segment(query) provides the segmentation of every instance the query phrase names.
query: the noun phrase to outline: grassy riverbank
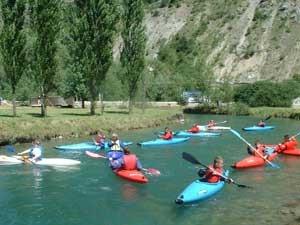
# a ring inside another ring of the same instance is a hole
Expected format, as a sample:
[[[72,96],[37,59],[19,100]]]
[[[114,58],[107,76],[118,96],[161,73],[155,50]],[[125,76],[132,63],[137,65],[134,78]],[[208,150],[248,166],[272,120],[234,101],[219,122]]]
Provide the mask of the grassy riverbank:
[[[22,107],[18,107],[18,116],[14,118],[11,115],[11,108],[0,106],[0,144],[4,145],[8,143],[23,142],[30,142],[33,138],[48,139],[60,137],[79,137],[93,134],[99,129],[103,130],[107,132],[123,130],[127,130],[158,126],[168,122],[174,122],[176,117],[175,115],[181,113],[182,110],[178,107],[173,108],[151,108],[146,110],[144,115],[140,109],[134,109],[133,115],[128,115],[126,109],[109,108],[101,115],[89,116],[89,109],[74,109],[70,108],[66,109],[60,108],[48,107],[48,117],[44,118],[40,118],[40,108]]]
[[[270,115],[274,117],[281,118],[288,118],[293,119],[300,120],[300,108],[295,108],[273,107],[259,107],[251,108],[244,104],[236,103],[231,105],[220,107],[213,105],[212,106],[204,105],[193,107],[186,107],[183,111],[188,114],[190,113],[193,114],[214,114],[237,115],[248,115],[262,117]]]

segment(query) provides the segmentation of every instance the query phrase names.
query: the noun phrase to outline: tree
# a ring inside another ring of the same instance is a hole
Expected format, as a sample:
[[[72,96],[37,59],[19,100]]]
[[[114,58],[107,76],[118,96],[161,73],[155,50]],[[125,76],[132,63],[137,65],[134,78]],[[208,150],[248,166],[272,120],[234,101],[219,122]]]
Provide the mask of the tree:
[[[18,83],[25,71],[27,66],[26,53],[26,35],[24,30],[25,20],[26,3],[25,0],[14,0],[16,1],[1,0],[2,20],[3,24],[0,36],[0,50],[2,57],[2,62],[5,74],[5,79],[9,84],[11,88],[13,101],[13,116],[16,116],[16,87]]]
[[[104,81],[113,60],[113,46],[117,23],[118,23],[119,17],[118,5],[116,0],[74,0],[74,10],[73,29],[70,37],[77,49],[76,51],[71,51],[71,55],[75,58],[82,71],[84,80],[88,90],[91,103],[90,114],[95,116],[96,104],[100,91],[100,86]]]
[[[129,113],[133,112],[132,111],[133,105],[133,101],[138,89],[138,85],[141,77],[144,70],[145,60],[145,51],[146,39],[144,30],[145,30],[143,23],[144,15],[144,9],[142,0],[124,0],[124,28],[122,33],[122,37],[124,42],[124,46],[121,55],[121,63],[124,69],[123,80],[128,85],[129,95]]]
[[[33,54],[32,65],[31,65],[34,77],[40,89],[41,103],[41,114],[43,117],[47,115],[46,104],[47,95],[51,91],[56,88],[55,78],[57,70],[57,61],[56,57],[58,46],[58,38],[60,33],[61,25],[61,16],[62,0],[30,0],[30,10],[31,28],[35,37],[35,40],[33,46]]]

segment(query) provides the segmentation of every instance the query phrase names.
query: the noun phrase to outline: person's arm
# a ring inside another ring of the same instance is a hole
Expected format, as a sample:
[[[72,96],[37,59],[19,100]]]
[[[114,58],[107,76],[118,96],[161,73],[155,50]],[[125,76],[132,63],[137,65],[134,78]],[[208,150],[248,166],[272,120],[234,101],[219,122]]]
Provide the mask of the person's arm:
[[[30,152],[31,150],[32,149],[28,149],[24,151],[19,153],[18,154],[18,155],[22,155]]]

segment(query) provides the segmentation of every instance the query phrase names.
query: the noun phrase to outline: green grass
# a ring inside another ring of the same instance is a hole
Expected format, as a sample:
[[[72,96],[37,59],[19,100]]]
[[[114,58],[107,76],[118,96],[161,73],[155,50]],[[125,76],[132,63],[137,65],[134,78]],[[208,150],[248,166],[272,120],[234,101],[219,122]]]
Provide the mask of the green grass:
[[[125,109],[107,108],[102,116],[100,114],[93,116],[89,116],[89,109],[68,109],[49,107],[47,109],[49,115],[45,118],[40,117],[40,108],[22,107],[17,107],[17,117],[12,117],[11,108],[0,106],[0,143],[4,144],[8,142],[27,142],[32,140],[33,138],[48,139],[60,136],[66,137],[79,136],[77,137],[93,134],[100,129],[109,132],[114,131],[135,129],[158,126],[171,120],[171,116],[181,112],[181,108],[149,108],[145,111],[144,115],[140,109],[134,109],[133,114],[129,115]]]
[[[286,118],[296,119],[299,120],[300,118],[300,107],[299,109],[293,108],[275,107],[258,107],[254,108],[250,108],[250,115],[261,116],[272,115],[273,117]]]

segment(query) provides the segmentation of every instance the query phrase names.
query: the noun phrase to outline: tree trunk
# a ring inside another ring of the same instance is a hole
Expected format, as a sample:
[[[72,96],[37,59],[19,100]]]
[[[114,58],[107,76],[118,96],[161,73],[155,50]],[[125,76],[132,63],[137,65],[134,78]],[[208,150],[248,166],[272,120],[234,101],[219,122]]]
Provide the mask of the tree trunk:
[[[13,117],[16,117],[16,103],[15,90],[13,90],[13,94],[12,92],[13,96],[12,102],[13,106]]]
[[[81,101],[81,107],[84,108],[85,108],[85,102],[83,98]]]
[[[103,115],[104,111],[104,105],[103,100],[103,96],[101,93],[100,95],[101,109],[101,115]]]
[[[93,99],[91,99],[90,113],[91,115],[95,115],[96,113],[96,101]]]
[[[133,102],[132,97],[129,97],[128,104],[129,114],[132,114],[133,108]]]
[[[46,105],[47,107],[46,102],[46,95],[43,93],[41,96],[41,113],[42,117],[46,117],[47,115],[47,110]]]
[[[142,108],[142,113],[144,114],[145,113],[146,99],[146,86],[145,81],[145,77],[143,74],[142,80],[143,78],[142,82],[143,86],[143,93]]]

